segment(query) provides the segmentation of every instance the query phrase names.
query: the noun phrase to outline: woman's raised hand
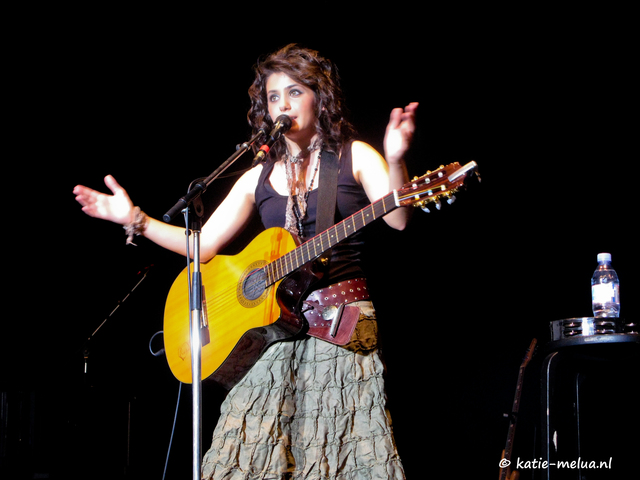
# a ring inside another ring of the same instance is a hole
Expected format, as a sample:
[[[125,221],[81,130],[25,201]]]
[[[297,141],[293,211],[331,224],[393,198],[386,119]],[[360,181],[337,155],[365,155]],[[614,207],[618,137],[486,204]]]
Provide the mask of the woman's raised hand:
[[[76,195],[76,199],[82,206],[82,210],[87,214],[92,217],[110,221],[118,224],[125,225],[132,222],[133,210],[133,204],[124,188],[120,186],[113,176],[109,175],[104,178],[106,185],[112,193],[112,195],[105,194],[81,185],[76,186],[72,192]]]
[[[410,146],[412,141],[415,129],[415,119],[418,106],[418,102],[408,104],[404,109],[400,108],[396,108],[392,110],[386,131],[384,140],[385,158],[390,164],[397,163],[402,160]]]

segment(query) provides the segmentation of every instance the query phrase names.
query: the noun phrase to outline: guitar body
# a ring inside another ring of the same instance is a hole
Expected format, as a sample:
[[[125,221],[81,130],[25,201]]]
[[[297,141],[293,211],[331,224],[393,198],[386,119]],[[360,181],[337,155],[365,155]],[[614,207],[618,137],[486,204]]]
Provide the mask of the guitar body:
[[[294,337],[304,330],[306,323],[301,320],[300,305],[306,293],[321,277],[310,265],[306,265],[267,288],[264,280],[250,285],[247,280],[253,272],[296,248],[299,242],[286,229],[272,228],[261,233],[241,252],[236,255],[218,255],[208,262],[201,264],[202,283],[204,287],[203,315],[206,321],[201,331],[202,347],[202,380],[209,377],[226,388],[231,388],[248,371],[267,348],[273,343]],[[188,271],[186,267],[173,283],[165,304],[164,327],[165,352],[171,371],[178,380],[184,383],[191,383],[190,313],[188,295]]]
[[[202,282],[204,286],[204,310],[207,327],[202,328],[202,379],[207,378],[218,370],[243,337],[260,337],[264,339],[263,344],[269,343],[268,329],[280,319],[280,308],[277,301],[277,283],[261,291],[249,293],[243,289],[243,284],[251,272],[280,257],[296,247],[296,241],[289,233],[281,229],[270,229],[261,233],[241,252],[234,256],[218,255],[208,262],[201,264]],[[172,373],[183,383],[191,383],[190,315],[189,306],[188,271],[186,267],[173,283],[166,301],[164,319],[164,337],[166,356]],[[234,356],[240,356],[237,348]]]

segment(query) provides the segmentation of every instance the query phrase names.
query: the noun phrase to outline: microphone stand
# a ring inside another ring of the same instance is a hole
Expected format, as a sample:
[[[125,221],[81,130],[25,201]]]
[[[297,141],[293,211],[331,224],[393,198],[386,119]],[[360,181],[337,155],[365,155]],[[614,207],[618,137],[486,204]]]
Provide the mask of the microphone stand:
[[[238,146],[236,152],[206,178],[197,182],[191,187],[186,195],[179,199],[173,207],[163,216],[163,220],[168,223],[181,211],[185,212],[188,218],[188,210],[193,205],[196,219],[186,226],[193,234],[193,268],[190,286],[190,334],[192,389],[192,448],[193,480],[201,480],[202,447],[201,434],[202,413],[201,408],[202,381],[201,366],[201,344],[200,331],[202,326],[203,290],[200,265],[200,236],[204,211],[201,196],[212,182],[216,179],[256,142],[265,132],[261,129],[255,136],[248,141]],[[189,238],[189,230],[185,233]]]
[[[116,312],[141,284],[146,278],[153,265],[151,265],[138,272],[138,275],[142,275],[140,279],[137,282],[121,300],[117,302],[117,303],[113,309],[102,322],[87,339],[83,346],[84,367],[85,381],[87,385],[89,384],[88,375],[89,375],[88,368],[91,345],[91,340],[95,337],[98,332]]]

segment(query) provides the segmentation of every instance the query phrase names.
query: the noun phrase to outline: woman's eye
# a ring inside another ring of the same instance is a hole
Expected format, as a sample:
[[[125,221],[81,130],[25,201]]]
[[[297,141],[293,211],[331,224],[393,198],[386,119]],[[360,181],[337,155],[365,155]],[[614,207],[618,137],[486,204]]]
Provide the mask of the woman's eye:
[[[279,100],[279,96],[274,94],[270,96],[269,96],[268,100],[270,101],[268,102],[275,102]]]
[[[302,91],[296,89],[292,89],[290,92],[290,96],[292,97],[296,97],[302,94]]]

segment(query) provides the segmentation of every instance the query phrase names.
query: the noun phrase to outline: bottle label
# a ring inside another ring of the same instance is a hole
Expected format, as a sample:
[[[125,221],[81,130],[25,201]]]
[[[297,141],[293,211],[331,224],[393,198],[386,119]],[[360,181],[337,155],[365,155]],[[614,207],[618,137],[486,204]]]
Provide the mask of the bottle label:
[[[613,283],[603,283],[601,284],[597,284],[592,286],[592,295],[593,303],[598,304],[615,303],[619,303],[619,291],[618,286]]]

